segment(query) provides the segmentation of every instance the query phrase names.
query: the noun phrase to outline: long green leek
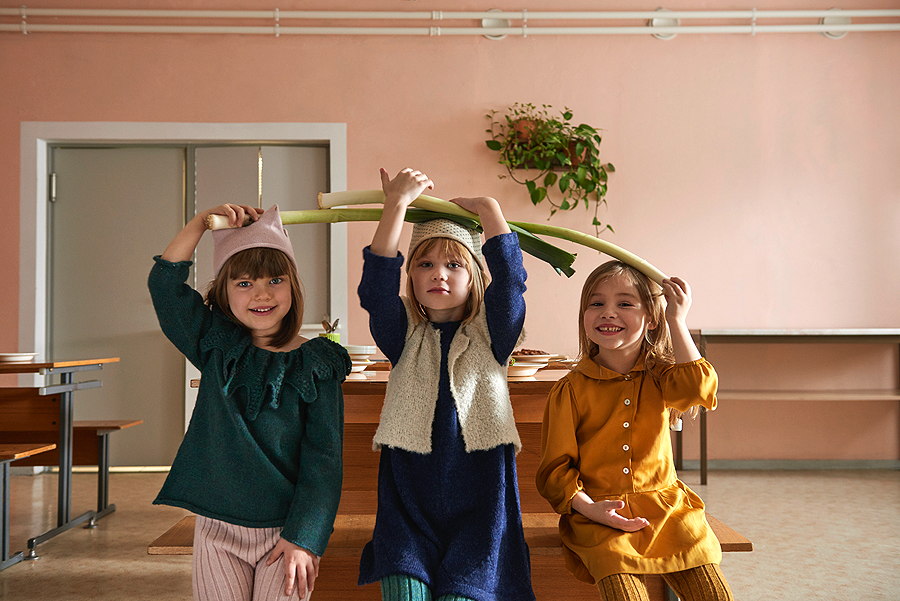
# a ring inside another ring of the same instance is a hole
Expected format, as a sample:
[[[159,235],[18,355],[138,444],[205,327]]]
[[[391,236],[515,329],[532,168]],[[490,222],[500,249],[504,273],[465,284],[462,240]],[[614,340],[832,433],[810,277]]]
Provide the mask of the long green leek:
[[[591,235],[562,227],[518,221],[508,221],[511,230],[517,233],[522,250],[548,263],[559,273],[569,276],[574,274],[573,264],[575,255],[542,240],[538,235],[550,236],[570,241],[607,254],[637,269],[658,283],[668,276],[642,258],[620,247]],[[366,204],[384,204],[384,193],[380,190],[366,190],[326,193],[319,193],[318,198],[319,210],[281,211],[282,224],[288,225],[310,223],[331,223],[355,221],[378,221],[383,213],[381,208],[347,208],[347,206]],[[437,218],[450,219],[472,229],[481,230],[479,216],[451,202],[422,194],[412,204],[405,216],[405,220],[414,223]],[[217,215],[209,215],[206,226],[210,229],[228,228],[225,218]]]

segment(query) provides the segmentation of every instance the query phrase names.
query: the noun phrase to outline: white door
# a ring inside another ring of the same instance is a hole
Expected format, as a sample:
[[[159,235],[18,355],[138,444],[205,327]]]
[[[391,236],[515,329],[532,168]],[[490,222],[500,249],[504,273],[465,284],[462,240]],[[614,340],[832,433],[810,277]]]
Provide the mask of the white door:
[[[210,147],[175,147],[55,148],[51,162],[56,180],[56,199],[50,205],[49,347],[51,357],[118,356],[123,360],[99,372],[104,387],[76,394],[75,419],[143,419],[145,424],[110,438],[113,465],[170,465],[193,406],[193,391],[184,383],[197,374],[185,369],[185,361],[160,333],[145,284],[154,254],[159,254],[185,221],[197,211],[226,201],[257,205],[260,147],[238,145]],[[262,148],[262,200],[264,208],[277,203],[282,210],[314,208],[317,191],[327,190],[327,147],[266,146]],[[306,323],[317,323],[330,305],[328,225],[307,225],[289,229],[307,292]],[[203,290],[210,279],[211,250],[205,240],[197,255],[196,280],[188,282]]]
[[[49,353],[54,358],[121,357],[121,362],[94,373],[103,383],[102,388],[79,391],[74,396],[76,419],[143,419],[145,424],[109,437],[113,465],[169,465],[182,436],[182,357],[161,334],[149,297],[146,282],[153,256],[162,252],[171,237],[183,224],[184,189],[183,179],[185,152],[179,148],[56,148],[53,153],[53,169],[56,175],[56,199],[49,207]]]

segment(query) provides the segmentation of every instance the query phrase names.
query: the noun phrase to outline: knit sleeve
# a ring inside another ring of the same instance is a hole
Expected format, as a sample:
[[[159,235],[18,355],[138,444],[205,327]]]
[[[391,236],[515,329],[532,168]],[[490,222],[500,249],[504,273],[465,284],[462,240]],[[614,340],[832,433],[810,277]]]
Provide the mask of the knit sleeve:
[[[504,364],[515,348],[523,328],[525,317],[525,303],[524,298],[526,274],[523,264],[521,251],[516,233],[508,233],[489,238],[483,246],[483,253],[491,275],[491,282],[485,291],[484,304],[493,353],[498,363]]]
[[[557,513],[567,514],[572,512],[571,504],[574,497],[583,488],[578,467],[580,460],[580,452],[576,436],[578,418],[574,395],[571,385],[564,377],[551,390],[545,410],[542,425],[540,462],[536,476],[536,483],[538,491],[551,505]]]
[[[361,305],[369,314],[369,327],[376,344],[392,364],[396,365],[403,351],[408,323],[405,307],[399,295],[400,285],[400,270],[403,263],[403,256],[399,252],[397,257],[386,257],[372,253],[367,246],[363,251],[363,271],[358,290]]]
[[[201,369],[201,360],[200,341],[212,325],[212,312],[205,304],[200,294],[185,283],[189,273],[190,261],[171,262],[156,256],[148,280],[148,286],[153,304],[161,329],[166,336],[191,363]]]
[[[671,365],[664,371],[660,381],[662,396],[667,406],[684,412],[694,406],[700,405],[714,411],[717,405],[716,397],[718,381],[717,374],[712,365],[704,357],[695,361]]]
[[[281,534],[283,538],[320,556],[324,553],[332,531],[341,495],[342,478],[343,399],[338,378],[319,382],[320,390],[316,402],[304,404],[305,418],[302,429],[300,452],[300,465],[295,494]]]

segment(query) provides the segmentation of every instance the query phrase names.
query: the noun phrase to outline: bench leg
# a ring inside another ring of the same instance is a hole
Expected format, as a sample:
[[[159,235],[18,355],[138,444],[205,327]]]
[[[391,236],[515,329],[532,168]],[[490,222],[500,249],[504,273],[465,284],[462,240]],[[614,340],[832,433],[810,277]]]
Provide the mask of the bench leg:
[[[97,500],[97,510],[92,518],[85,527],[88,528],[95,528],[98,520],[115,511],[115,505],[110,505],[108,501],[109,491],[109,437],[108,433],[98,434],[98,477]]]

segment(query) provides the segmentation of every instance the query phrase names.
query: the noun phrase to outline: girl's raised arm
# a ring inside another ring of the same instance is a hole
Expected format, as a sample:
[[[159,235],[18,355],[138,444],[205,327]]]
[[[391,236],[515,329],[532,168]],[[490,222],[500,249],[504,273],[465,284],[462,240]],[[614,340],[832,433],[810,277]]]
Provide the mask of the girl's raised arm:
[[[686,363],[700,359],[701,355],[692,338],[686,322],[687,315],[692,303],[692,293],[689,284],[680,278],[673,277],[662,280],[663,292],[667,302],[665,313],[667,323],[669,327],[676,363]]]
[[[242,205],[225,204],[199,213],[187,223],[184,227],[172,240],[161,255],[163,259],[174,262],[191,260],[195,250],[206,229],[206,217],[211,214],[223,215],[227,218],[230,227],[239,227],[244,221],[246,215],[256,221],[264,210]]]
[[[384,169],[380,170],[383,190],[385,194],[384,208],[370,247],[371,252],[386,257],[396,257],[398,252],[400,236],[407,207],[426,189],[433,189],[434,185],[431,179],[421,171],[405,168],[392,180]]]
[[[498,201],[493,198],[487,197],[481,197],[465,198],[461,197],[452,199],[450,201],[471,212],[475,213],[479,216],[484,232],[484,236],[486,240],[498,235],[509,233],[511,231],[508,224],[504,218]]]

